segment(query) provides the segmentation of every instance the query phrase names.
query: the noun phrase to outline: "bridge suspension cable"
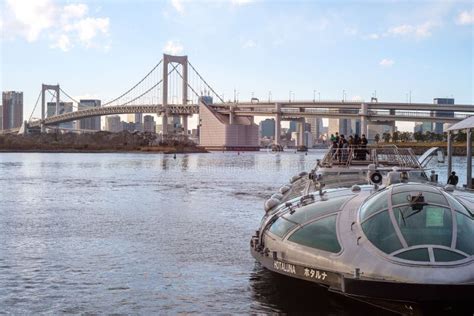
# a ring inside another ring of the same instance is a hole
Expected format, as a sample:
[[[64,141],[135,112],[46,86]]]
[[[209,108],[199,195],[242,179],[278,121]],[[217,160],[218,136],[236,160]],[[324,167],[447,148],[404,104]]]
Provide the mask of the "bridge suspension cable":
[[[199,95],[193,88],[189,83],[188,81],[187,84],[187,85],[195,95],[199,98]],[[184,78],[178,69],[176,69],[177,74],[181,77],[182,80],[184,80]]]
[[[42,94],[42,93],[41,89],[39,93],[33,109],[28,120],[28,122],[30,122],[38,104],[40,98]]]
[[[160,80],[160,81],[156,83],[145,91],[136,97],[120,105],[121,106],[127,105],[135,101],[145,95],[149,92],[155,88],[161,83],[162,83],[163,79]],[[175,66],[174,64],[172,70],[168,72],[168,75],[172,73],[172,72],[176,70],[176,69],[179,64],[176,64]]]
[[[131,88],[119,96],[112,100],[108,102],[103,104],[102,106],[106,106],[120,99],[129,93],[142,83],[146,78],[148,78],[151,73],[153,73],[156,68],[162,63],[163,59],[161,59],[143,78]],[[155,87],[157,85],[156,83]],[[129,100],[128,104],[130,102]]]
[[[222,103],[226,103],[224,101],[214,90],[205,80],[193,66],[188,60],[188,64],[198,76],[202,81],[214,94]]]
[[[76,103],[79,104],[80,102],[73,98],[61,88],[60,87],[60,91],[65,95],[71,100]]]

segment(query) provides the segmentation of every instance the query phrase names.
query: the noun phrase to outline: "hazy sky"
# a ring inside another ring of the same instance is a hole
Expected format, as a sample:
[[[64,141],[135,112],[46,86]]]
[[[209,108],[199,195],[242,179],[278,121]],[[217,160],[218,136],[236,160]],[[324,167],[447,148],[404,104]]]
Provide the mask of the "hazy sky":
[[[128,89],[160,60],[164,51],[173,54],[187,54],[191,62],[218,92],[230,99],[234,88],[238,90],[240,100],[250,99],[251,95],[266,99],[270,90],[274,99],[287,99],[291,89],[296,99],[313,99],[313,89],[320,93],[321,99],[342,99],[342,90],[346,91],[347,99],[369,100],[376,89],[380,101],[406,101],[407,93],[411,90],[412,102],[431,102],[434,97],[454,97],[457,103],[474,104],[473,66],[474,18],[472,1],[260,1],[245,0],[215,1],[101,1],[5,0],[1,6],[1,90],[24,90],[25,116],[29,117],[42,83],[60,83],[62,88],[75,97],[94,97],[106,101]]]

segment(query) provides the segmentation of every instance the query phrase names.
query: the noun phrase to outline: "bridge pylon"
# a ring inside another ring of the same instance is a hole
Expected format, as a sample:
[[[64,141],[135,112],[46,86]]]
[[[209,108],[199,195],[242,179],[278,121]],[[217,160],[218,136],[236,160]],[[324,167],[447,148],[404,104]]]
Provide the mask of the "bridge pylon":
[[[43,133],[46,131],[44,123],[45,115],[46,115],[45,92],[51,90],[55,91],[56,95],[56,104],[55,115],[59,115],[60,99],[60,86],[59,84],[55,85],[42,84],[41,99],[42,97],[41,108],[41,133]]]
[[[176,56],[165,54],[163,54],[163,87],[162,92],[163,116],[162,115],[163,123],[163,127],[162,131],[164,135],[168,134],[168,117],[170,113],[168,105],[168,84],[169,80],[168,75],[168,65],[171,63],[176,63],[181,65],[183,70],[182,77],[182,104],[183,106],[187,105],[188,99],[188,56]],[[181,115],[181,123],[184,129],[185,134],[187,134],[187,115]]]

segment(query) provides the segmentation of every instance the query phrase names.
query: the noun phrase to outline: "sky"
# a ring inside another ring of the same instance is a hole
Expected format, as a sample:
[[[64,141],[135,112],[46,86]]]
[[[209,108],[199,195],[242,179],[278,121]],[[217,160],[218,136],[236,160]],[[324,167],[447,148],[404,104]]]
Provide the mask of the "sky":
[[[85,1],[25,0],[0,0],[1,90],[24,91],[24,117],[29,117],[41,88],[41,83],[60,84],[62,89],[76,98],[97,98],[107,101],[127,90],[147,73],[162,57],[163,53],[189,56],[190,61],[215,90],[229,99],[237,89],[239,100],[250,100],[251,95],[266,100],[270,91],[272,99],[288,99],[290,91],[295,99],[311,100],[315,94],[323,100],[341,100],[344,90],[347,100],[369,100],[374,94],[382,101],[407,101],[410,93],[412,102],[430,102],[437,97],[454,97],[459,104],[474,104],[474,54],[474,10],[472,1],[400,1],[394,0],[330,1],[210,0],[133,1],[129,0]]]

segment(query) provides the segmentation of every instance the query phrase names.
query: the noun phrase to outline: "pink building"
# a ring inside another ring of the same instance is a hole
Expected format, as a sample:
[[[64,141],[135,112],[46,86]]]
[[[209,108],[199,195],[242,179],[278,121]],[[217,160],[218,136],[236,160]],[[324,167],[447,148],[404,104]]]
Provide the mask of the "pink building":
[[[200,113],[199,113],[201,122],[200,133],[200,146],[204,147],[209,150],[222,150],[255,151],[259,150],[258,125],[254,124],[252,117],[242,116],[234,116],[232,123],[229,116],[215,112],[212,108],[200,101]]]

